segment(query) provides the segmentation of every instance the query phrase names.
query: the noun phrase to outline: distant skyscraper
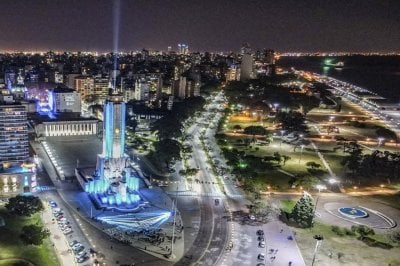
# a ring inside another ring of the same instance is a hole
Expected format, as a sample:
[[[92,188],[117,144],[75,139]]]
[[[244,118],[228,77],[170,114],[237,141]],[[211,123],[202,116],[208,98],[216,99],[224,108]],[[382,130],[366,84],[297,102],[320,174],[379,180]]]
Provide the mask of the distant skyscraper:
[[[253,69],[254,65],[253,58],[252,54],[246,53],[242,55],[242,60],[240,68],[240,79],[241,81],[245,81],[253,78]]]
[[[242,55],[246,54],[250,54],[251,53],[251,49],[249,43],[244,43],[242,47],[241,46],[240,54]]]
[[[140,79],[135,82],[135,100],[140,101],[148,101],[149,99],[149,87],[145,79]]]
[[[182,55],[186,55],[189,54],[189,46],[186,44],[178,44],[178,54]]]
[[[267,50],[264,50],[264,63],[270,65],[275,64],[275,55],[274,50],[269,49],[265,49]]]

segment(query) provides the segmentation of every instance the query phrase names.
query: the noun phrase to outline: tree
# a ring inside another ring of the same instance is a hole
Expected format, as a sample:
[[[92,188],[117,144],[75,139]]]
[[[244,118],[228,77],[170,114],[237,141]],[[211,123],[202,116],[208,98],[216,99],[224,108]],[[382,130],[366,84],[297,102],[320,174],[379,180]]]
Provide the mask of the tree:
[[[293,178],[293,180],[291,180],[292,184],[296,186],[301,186],[306,189],[308,190],[315,186],[319,181],[316,177],[306,174],[299,176]]]
[[[264,219],[272,218],[271,216],[278,213],[279,211],[279,209],[275,207],[275,209],[271,202],[267,202],[267,203],[261,201],[257,201],[251,206],[250,211],[250,212],[256,216],[260,217]]]
[[[310,194],[309,194],[305,192],[302,197],[298,200],[292,211],[290,215],[290,220],[296,223],[299,227],[308,228],[312,226],[313,224],[314,210],[314,206],[313,199]]]
[[[345,151],[349,153],[349,155],[345,157],[344,157],[341,163],[342,165],[346,167],[351,171],[353,172],[353,174],[357,173],[360,168],[363,157],[362,155],[362,151],[361,147],[357,144],[356,145],[358,146],[354,146],[350,149]]]
[[[244,129],[244,134],[253,135],[253,136],[258,135],[265,135],[267,134],[267,130],[264,127],[260,126],[250,126],[245,128]]]
[[[306,115],[308,112],[317,107],[320,105],[320,99],[314,96],[310,96],[306,95],[305,97],[302,97],[299,99],[301,107],[302,107],[303,114]]]
[[[358,226],[353,225],[352,227],[351,225],[351,230],[359,235],[361,239],[362,238],[365,237],[369,235],[374,235],[375,233],[373,229],[364,225],[356,225]]]
[[[291,159],[291,157],[287,155],[282,155],[283,165],[285,165],[287,161]]]
[[[393,131],[389,129],[383,127],[379,127],[375,132],[378,138],[383,138],[387,140],[393,140],[397,142],[397,134]]]
[[[281,111],[276,114],[275,120],[279,123],[281,124],[282,129],[287,131],[290,132],[296,131],[300,131],[302,132],[306,130],[305,121],[305,117],[299,112],[294,111],[284,112]]]
[[[274,152],[273,156],[275,161],[276,161],[279,165],[283,159],[281,154],[278,152]]]
[[[317,169],[321,167],[321,165],[317,163],[314,162],[314,161],[310,161],[306,163],[306,166],[311,168],[313,169]]]
[[[136,120],[132,118],[127,118],[126,125],[126,126],[130,128],[131,128],[134,132],[137,126],[138,125],[137,120]]]
[[[243,128],[239,125],[234,125],[233,128],[235,130],[240,130]]]
[[[171,115],[167,115],[157,120],[152,124],[150,128],[151,132],[156,134],[160,140],[176,138],[180,137],[182,134],[182,125],[181,123],[175,116]]]
[[[11,213],[16,214],[22,216],[29,216],[37,212],[44,210],[43,204],[39,198],[35,196],[23,196],[19,195],[17,196],[9,199],[9,201],[5,206]]]
[[[163,163],[165,164],[168,169],[169,165],[175,161],[181,159],[180,153],[181,149],[181,145],[178,141],[170,139],[165,139],[158,141],[155,145],[155,151],[153,155],[154,156],[155,156],[158,162]]]
[[[27,225],[22,228],[22,231],[20,237],[23,243],[27,245],[40,245],[42,244],[44,239],[48,237],[50,234],[48,230],[43,228],[42,226],[35,225],[31,224],[33,225]]]

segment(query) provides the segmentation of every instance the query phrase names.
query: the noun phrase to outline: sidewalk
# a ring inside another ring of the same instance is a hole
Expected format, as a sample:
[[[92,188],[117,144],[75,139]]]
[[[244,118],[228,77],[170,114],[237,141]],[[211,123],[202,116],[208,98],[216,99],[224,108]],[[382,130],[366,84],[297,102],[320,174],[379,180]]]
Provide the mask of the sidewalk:
[[[68,266],[77,265],[74,260],[73,254],[69,252],[69,248],[66,237],[62,233],[55,222],[52,222],[53,217],[51,211],[51,207],[47,206],[47,202],[44,202],[45,208],[42,214],[42,219],[45,226],[50,232],[50,238],[54,246],[57,255],[61,265]]]
[[[288,226],[280,221],[273,221],[268,223],[263,227],[265,232],[266,238],[266,257],[267,265],[288,265],[291,260],[293,266],[305,266],[305,262],[299,249],[294,235]],[[291,236],[293,240],[287,239]],[[272,260],[271,257],[276,258]],[[274,252],[271,252],[273,248]]]

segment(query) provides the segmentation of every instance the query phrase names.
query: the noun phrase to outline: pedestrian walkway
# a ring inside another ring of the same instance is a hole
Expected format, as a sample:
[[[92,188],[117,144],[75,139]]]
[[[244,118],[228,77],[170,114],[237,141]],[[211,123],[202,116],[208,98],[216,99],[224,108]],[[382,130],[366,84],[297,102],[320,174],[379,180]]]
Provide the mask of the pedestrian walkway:
[[[304,260],[296,242],[295,237],[289,227],[285,224],[278,220],[267,223],[263,228],[265,232],[266,242],[266,259],[267,263],[274,265],[288,265],[290,260],[292,263],[292,265],[300,266],[304,266],[305,264]]]
[[[61,265],[66,266],[70,266],[77,265],[74,260],[73,255],[69,250],[66,238],[58,227],[56,222],[52,221],[53,218],[50,207],[45,204],[48,202],[44,202],[45,208],[42,214],[42,219],[46,227],[50,233],[50,239],[54,246],[57,255]]]

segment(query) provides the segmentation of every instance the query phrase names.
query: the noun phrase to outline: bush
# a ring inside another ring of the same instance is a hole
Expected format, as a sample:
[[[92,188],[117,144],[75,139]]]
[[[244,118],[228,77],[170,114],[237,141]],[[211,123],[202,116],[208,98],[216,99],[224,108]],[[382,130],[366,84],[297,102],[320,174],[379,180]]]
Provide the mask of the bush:
[[[345,228],[344,229],[344,234],[348,236],[355,236],[356,235],[355,232],[354,233],[351,229]]]
[[[331,226],[332,233],[333,231],[336,235],[340,236],[344,236],[345,233],[343,231],[340,227],[336,226]]]
[[[392,249],[393,247],[393,246],[387,243],[381,242],[376,240],[369,237],[361,237],[360,240],[367,245],[371,247],[376,247],[384,249]]]
[[[374,235],[375,233],[373,229],[363,225],[359,225],[357,226],[353,226],[351,227],[351,231],[360,236],[360,239],[366,236],[370,235]]]

